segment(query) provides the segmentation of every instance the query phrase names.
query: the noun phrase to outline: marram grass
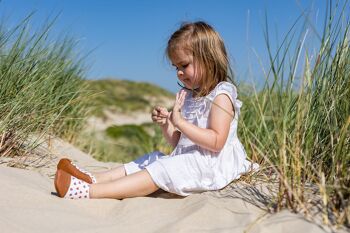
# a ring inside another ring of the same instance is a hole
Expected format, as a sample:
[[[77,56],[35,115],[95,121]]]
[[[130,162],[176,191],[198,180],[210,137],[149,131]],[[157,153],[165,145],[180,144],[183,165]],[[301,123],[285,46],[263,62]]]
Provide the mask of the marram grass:
[[[48,24],[39,31],[34,32],[29,29],[31,15],[14,27],[7,30],[4,24],[0,25],[0,137],[0,156],[8,156],[17,152],[22,148],[29,135],[38,135],[51,134],[71,139],[81,125],[81,120],[85,114],[84,103],[87,95],[83,81],[83,67],[79,58],[73,53],[76,45],[73,40],[67,39],[51,41],[49,33],[53,23]]]
[[[347,1],[343,6],[331,10],[334,14],[328,16],[319,48],[316,53],[309,53],[304,43],[309,31],[304,31],[293,50],[291,45],[293,38],[291,31],[286,35],[281,45],[279,45],[276,54],[272,53],[270,47],[269,33],[266,29],[265,37],[270,59],[270,68],[265,77],[267,81],[262,89],[248,96],[242,96],[245,104],[243,109],[239,128],[242,141],[252,159],[261,163],[263,167],[272,167],[279,181],[279,186],[274,205],[277,211],[284,207],[309,214],[308,206],[313,200],[308,199],[306,191],[311,184],[315,187],[320,198],[318,202],[312,204],[321,206],[321,211],[324,223],[350,226],[350,69],[349,30],[350,24],[346,9],[350,9]],[[335,13],[338,9],[338,18]]]

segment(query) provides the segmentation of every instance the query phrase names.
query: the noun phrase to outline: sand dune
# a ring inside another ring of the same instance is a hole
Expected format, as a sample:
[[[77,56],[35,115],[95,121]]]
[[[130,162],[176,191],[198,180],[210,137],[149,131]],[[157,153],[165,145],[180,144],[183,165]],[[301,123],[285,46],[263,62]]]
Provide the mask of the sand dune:
[[[0,232],[129,232],[236,232],[327,232],[318,225],[308,221],[300,215],[293,214],[286,210],[276,214],[269,214],[258,205],[249,203],[246,199],[234,194],[237,190],[237,184],[227,187],[223,190],[192,195],[185,198],[163,192],[158,192],[147,197],[132,198],[121,200],[106,199],[100,200],[69,200],[58,198],[54,192],[53,177],[57,161],[62,157],[67,156],[90,170],[101,170],[120,165],[113,163],[102,163],[97,161],[68,144],[56,139],[49,147],[42,150],[49,150],[46,156],[41,159],[27,159],[25,163],[30,164],[26,169],[7,167],[10,161],[0,160],[4,163],[0,166],[0,191],[1,195],[0,204],[1,211],[0,220]]]

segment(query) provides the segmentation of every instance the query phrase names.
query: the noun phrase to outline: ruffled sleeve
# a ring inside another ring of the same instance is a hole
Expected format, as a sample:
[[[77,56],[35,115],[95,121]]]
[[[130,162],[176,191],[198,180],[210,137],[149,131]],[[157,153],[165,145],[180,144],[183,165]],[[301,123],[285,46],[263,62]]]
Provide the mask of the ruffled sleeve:
[[[241,101],[237,99],[237,91],[236,87],[232,83],[226,82],[222,82],[220,83],[219,83],[215,89],[216,89],[214,98],[215,100],[215,97],[221,94],[226,94],[230,99],[233,105],[235,112],[235,117],[240,115],[240,109],[242,105],[242,103]]]

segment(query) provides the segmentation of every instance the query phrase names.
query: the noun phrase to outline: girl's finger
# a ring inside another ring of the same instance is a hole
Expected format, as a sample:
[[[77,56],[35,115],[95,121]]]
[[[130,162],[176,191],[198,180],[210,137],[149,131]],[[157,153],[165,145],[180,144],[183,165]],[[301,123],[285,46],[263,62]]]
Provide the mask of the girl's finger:
[[[184,91],[181,93],[181,99],[183,102],[185,98],[187,93]]]
[[[160,114],[165,117],[169,116],[168,115],[168,110],[165,108],[161,108]]]
[[[161,124],[165,124],[166,122],[166,120],[162,119],[160,120],[155,121],[156,123]]]
[[[160,115],[159,116],[163,118],[167,118],[168,116],[168,114],[166,113],[160,113]]]
[[[165,107],[158,106],[157,105],[155,109],[159,112],[163,110],[164,108]]]
[[[179,92],[181,96],[182,96],[185,91],[183,90],[182,90]]]
[[[188,94],[187,93],[186,91],[183,91],[183,95],[184,97]]]
[[[181,91],[180,96],[178,102],[178,103],[181,107],[184,103],[185,98],[187,93],[185,91]]]

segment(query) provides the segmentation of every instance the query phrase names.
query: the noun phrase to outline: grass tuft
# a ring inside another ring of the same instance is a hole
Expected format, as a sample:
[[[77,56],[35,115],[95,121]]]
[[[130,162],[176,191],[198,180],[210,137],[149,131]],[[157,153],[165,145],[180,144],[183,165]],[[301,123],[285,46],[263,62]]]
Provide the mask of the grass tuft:
[[[320,40],[319,47],[315,53],[310,53],[306,45],[309,31],[304,27],[299,38],[295,38],[297,21],[293,27],[284,37],[275,54],[272,52],[267,23],[265,37],[270,64],[269,70],[265,74],[266,82],[262,89],[250,95],[242,95],[245,106],[242,110],[241,124],[239,128],[242,141],[253,160],[258,161],[265,167],[273,167],[279,182],[279,188],[275,201],[276,211],[286,207],[296,212],[309,213],[308,207],[310,203],[321,206],[324,223],[350,226],[350,122],[350,65],[349,32],[350,24],[348,14],[349,4],[347,0],[343,5],[338,4],[326,17],[323,34]],[[316,187],[321,198],[316,202],[310,199],[306,191],[311,184]]]
[[[44,25],[42,29],[34,32],[29,29],[32,13],[15,27],[7,29],[4,23],[0,24],[0,140],[0,156],[16,155],[21,151],[25,152],[28,148],[23,146],[30,135],[39,135],[52,134],[68,139],[73,139],[76,131],[82,127],[82,119],[86,113],[85,102],[88,93],[82,77],[84,76],[84,69],[81,58],[76,55],[74,49],[77,45],[75,41],[68,38],[51,40],[50,33],[54,21]]]

